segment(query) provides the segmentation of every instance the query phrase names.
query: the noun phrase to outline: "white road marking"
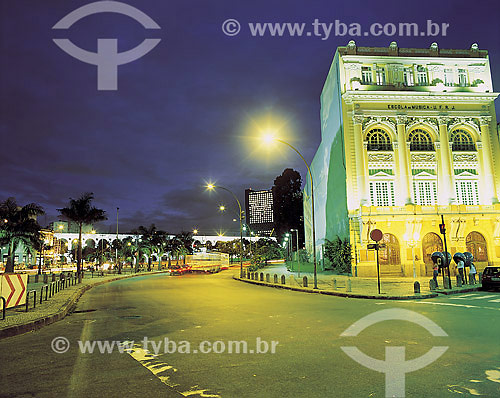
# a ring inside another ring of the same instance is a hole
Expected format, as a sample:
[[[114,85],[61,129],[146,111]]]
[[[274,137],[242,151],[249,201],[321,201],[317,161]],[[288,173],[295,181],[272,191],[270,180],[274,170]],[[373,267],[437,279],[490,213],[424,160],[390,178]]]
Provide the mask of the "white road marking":
[[[160,361],[156,359],[157,355],[150,352],[141,345],[142,344],[133,344],[133,348],[129,348],[125,350],[129,355],[156,376],[161,382],[170,387],[175,389],[179,394],[186,397],[191,396],[221,398],[220,394],[211,394],[208,389],[200,389],[198,385],[190,387],[188,390],[183,391],[179,389],[179,384],[175,383],[171,380],[171,375],[178,371],[172,366]],[[125,342],[121,344],[131,343],[129,342]],[[159,374],[163,372],[163,376]]]
[[[476,293],[472,293],[474,294],[468,294],[462,295],[455,297],[454,298],[454,299],[458,299],[468,297],[475,296],[479,295]]]
[[[471,300],[475,300],[486,299],[491,298],[491,295],[483,295],[485,296],[475,297],[471,298]]]
[[[448,303],[440,302],[420,301],[407,300],[409,301],[400,302],[402,303],[409,303],[422,304],[433,305],[450,306],[467,308],[471,308],[486,309],[500,311],[500,308],[490,307],[485,307],[472,305],[462,304]]]
[[[500,303],[500,299],[496,299],[492,300],[489,300],[489,302],[498,303]]]

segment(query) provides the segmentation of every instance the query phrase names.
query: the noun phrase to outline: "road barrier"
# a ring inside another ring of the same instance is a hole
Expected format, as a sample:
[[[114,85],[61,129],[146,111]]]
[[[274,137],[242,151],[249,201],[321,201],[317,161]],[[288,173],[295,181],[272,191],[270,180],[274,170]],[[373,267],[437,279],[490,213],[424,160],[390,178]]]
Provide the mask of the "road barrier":
[[[28,290],[26,297],[26,301],[25,312],[28,312],[29,306],[29,295],[32,294],[33,294],[33,308],[36,308],[36,290],[30,290],[29,292]]]

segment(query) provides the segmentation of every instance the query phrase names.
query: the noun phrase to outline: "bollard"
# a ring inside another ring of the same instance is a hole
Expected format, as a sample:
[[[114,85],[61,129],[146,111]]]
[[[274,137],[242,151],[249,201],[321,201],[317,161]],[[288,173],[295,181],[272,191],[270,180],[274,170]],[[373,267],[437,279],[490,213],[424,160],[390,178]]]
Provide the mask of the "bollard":
[[[48,274],[43,274],[43,283],[46,284],[48,283]]]
[[[269,283],[270,283],[270,274],[266,273],[266,282]]]
[[[284,285],[286,284],[286,280],[285,275],[281,275],[281,284]]]
[[[456,281],[457,287],[462,287],[462,280],[460,275],[458,275],[460,274],[456,275]]]
[[[50,275],[52,276],[52,282],[55,282],[56,278],[56,275],[54,274]]]
[[[0,296],[0,298],[2,301],[2,320],[5,319],[6,313],[6,299],[2,296]]]
[[[429,287],[431,291],[435,291],[437,289],[436,282],[435,283],[434,279],[430,279],[429,282]]]
[[[346,292],[350,292],[352,291],[351,280],[349,277],[346,282]]]
[[[420,294],[420,283],[417,281],[415,281],[414,284],[414,293],[416,294]]]
[[[307,276],[304,276],[303,279],[303,287],[308,287],[308,281]]]
[[[48,285],[45,285],[45,301],[47,301],[48,297]]]
[[[35,276],[35,283],[38,283],[39,281],[39,276],[37,273]]]
[[[264,281],[264,273],[261,272],[260,275],[260,281]]]
[[[333,278],[333,289],[337,289],[337,282],[336,278]]]
[[[274,283],[277,284],[278,282],[278,278],[277,274],[274,274]]]

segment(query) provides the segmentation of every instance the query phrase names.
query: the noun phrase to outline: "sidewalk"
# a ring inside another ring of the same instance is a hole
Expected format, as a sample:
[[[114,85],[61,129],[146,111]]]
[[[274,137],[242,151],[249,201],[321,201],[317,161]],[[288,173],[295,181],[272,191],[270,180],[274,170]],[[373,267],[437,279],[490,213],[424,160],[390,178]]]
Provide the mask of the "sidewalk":
[[[5,319],[0,321],[0,339],[36,330],[44,326],[55,322],[63,318],[72,310],[83,293],[95,286],[105,283],[120,279],[162,273],[166,271],[154,271],[129,274],[111,274],[92,278],[90,272],[85,273],[82,283],[67,287],[40,304],[40,290],[44,283],[28,283],[28,291],[37,290],[37,300],[36,307],[33,309],[33,296],[29,295],[29,311],[25,313],[25,305],[14,308],[7,309]]]
[[[317,275],[317,281],[318,289],[313,289],[314,285],[314,277],[312,273],[305,273],[301,272],[299,277],[297,272],[287,271],[285,265],[279,266],[269,266],[258,270],[258,274],[264,273],[264,282],[254,280],[244,279],[245,282],[263,284],[267,286],[279,287],[287,289],[321,293],[347,297],[367,298],[378,299],[416,299],[431,298],[436,297],[440,294],[452,294],[480,290],[481,284],[471,285],[465,285],[462,287],[453,287],[450,289],[442,289],[443,285],[442,278],[437,280],[441,289],[431,292],[429,284],[430,277],[421,277],[416,279],[405,277],[387,277],[381,276],[380,281],[380,295],[378,292],[378,282],[376,277],[351,277],[344,275],[338,275],[319,273]],[[420,285],[420,294],[414,294],[414,281],[418,281]],[[306,276],[308,281],[308,287],[303,287],[303,277]],[[278,286],[274,283],[274,274],[278,275]],[[285,275],[285,285],[281,285],[281,275]],[[270,284],[266,283],[266,274],[270,275]],[[452,279],[452,287],[457,283]],[[350,281],[350,291],[347,289]]]

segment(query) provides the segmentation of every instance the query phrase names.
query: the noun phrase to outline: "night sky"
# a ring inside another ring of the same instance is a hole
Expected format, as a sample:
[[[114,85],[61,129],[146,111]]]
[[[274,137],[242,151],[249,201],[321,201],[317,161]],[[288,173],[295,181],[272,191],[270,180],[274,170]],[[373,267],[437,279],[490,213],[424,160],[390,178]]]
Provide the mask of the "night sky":
[[[269,120],[275,120],[290,136],[290,140],[310,162],[320,141],[319,96],[336,48],[354,38],[359,46],[388,46],[393,39],[402,47],[428,47],[435,40],[441,48],[468,48],[475,42],[489,51],[495,88],[500,87],[500,31],[498,26],[499,4],[493,1],[335,1],[139,0],[123,0],[148,14],[162,30],[146,30],[136,21],[124,15],[105,13],[87,16],[67,30],[52,30],[52,26],[68,13],[92,1],[48,0],[3,0],[0,7],[1,38],[0,113],[1,154],[0,161],[0,201],[14,195],[20,205],[33,201],[43,206],[47,214],[38,219],[43,226],[58,218],[56,209],[86,191],[95,192],[95,205],[108,211],[109,220],[98,227],[106,233],[116,221],[116,207],[120,207],[120,230],[125,231],[153,223],[171,233],[197,228],[206,235],[221,230],[236,234],[237,226],[230,211],[224,214],[217,212],[221,202],[234,209],[232,198],[225,193],[207,194],[202,186],[209,179],[234,191],[244,203],[244,188],[268,189],[286,167],[295,168],[304,177],[305,168],[299,157],[284,147],[265,157],[253,141],[245,138]],[[252,37],[247,24],[251,22],[313,22],[315,18],[328,23],[338,20],[363,24],[413,22],[424,24],[427,19],[451,24],[446,37],[355,37],[331,35],[327,40],[312,36],[298,37]],[[148,38],[161,38],[159,45],[141,59],[118,67],[118,91],[97,91],[97,68],[71,57],[54,44],[52,38],[67,38],[86,50],[96,52],[98,38],[117,38],[119,52],[129,50]],[[228,38],[220,27],[229,17],[241,22],[241,33]]]

